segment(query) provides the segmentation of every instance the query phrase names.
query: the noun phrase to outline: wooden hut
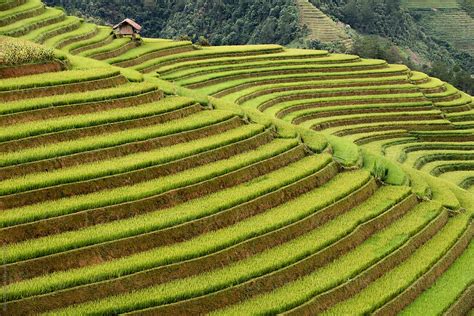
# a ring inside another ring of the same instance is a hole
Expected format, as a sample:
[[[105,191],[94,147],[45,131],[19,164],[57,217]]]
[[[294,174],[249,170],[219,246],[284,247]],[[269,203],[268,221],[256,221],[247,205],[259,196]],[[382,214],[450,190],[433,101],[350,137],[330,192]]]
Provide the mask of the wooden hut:
[[[134,39],[136,38],[136,34],[139,34],[142,28],[140,25],[131,19],[127,18],[113,27],[114,33],[115,33],[117,37],[130,36]]]

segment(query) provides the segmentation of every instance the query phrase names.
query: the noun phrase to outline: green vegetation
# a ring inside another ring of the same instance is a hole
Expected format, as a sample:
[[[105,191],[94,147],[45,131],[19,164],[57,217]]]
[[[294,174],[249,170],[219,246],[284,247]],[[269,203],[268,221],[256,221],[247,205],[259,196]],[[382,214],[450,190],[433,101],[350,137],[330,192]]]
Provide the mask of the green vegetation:
[[[35,100],[25,100],[3,103],[0,109],[0,114],[8,114],[15,113],[37,109],[42,109],[50,107],[55,107],[90,102],[107,100],[132,96],[157,90],[156,85],[148,83],[140,84],[131,83],[121,86],[102,90],[85,92],[86,93],[73,93],[65,95],[60,95],[34,99]]]
[[[470,0],[451,1],[385,0],[302,0],[296,1],[280,0],[269,4],[264,1],[246,3],[218,4],[220,14],[201,14],[202,10],[206,10],[206,4],[189,1],[182,1],[177,5],[171,7],[151,1],[132,6],[111,4],[102,0],[98,4],[103,10],[92,10],[86,1],[58,0],[47,0],[49,5],[62,5],[70,12],[101,20],[112,24],[123,18],[133,16],[140,22],[146,22],[145,35],[151,37],[159,37],[191,40],[199,45],[201,37],[213,45],[226,45],[264,43],[287,44],[315,49],[326,49],[343,53],[350,52],[368,58],[381,58],[393,63],[402,63],[449,82],[472,95],[474,84],[472,78],[473,64],[473,6]],[[186,14],[180,11],[186,7]]]
[[[56,20],[57,19],[61,19],[65,17],[65,13],[61,10],[48,8],[45,12],[38,16],[35,16],[27,19],[23,19],[15,22],[16,23],[11,23],[4,26],[0,27],[0,34],[5,35],[15,36],[16,34],[20,34],[24,32],[27,32],[34,29],[38,24]]]
[[[14,245],[7,250],[8,255],[5,262],[13,262],[26,259],[79,247],[139,234],[151,231],[160,228],[171,226],[169,215],[175,216],[173,222],[175,223],[183,221],[174,211],[165,216],[168,222],[164,221],[160,216],[155,216],[158,214],[144,216],[110,224],[101,225],[88,229],[77,232],[61,234]],[[330,161],[328,156],[320,158],[318,157],[307,158],[267,176],[268,180],[265,178],[258,179],[254,182],[259,184],[253,189],[258,188],[265,191],[270,191],[268,185],[273,184],[277,188],[305,177],[315,172],[320,169]],[[211,214],[222,208],[222,206],[213,210],[207,210],[206,215]],[[285,172],[292,170],[291,177],[285,176]],[[227,204],[238,204],[231,200]],[[231,196],[229,191],[225,193],[227,197]],[[282,225],[274,221],[277,227]],[[191,205],[196,206],[196,201]],[[243,196],[237,195],[239,199]],[[195,214],[196,219],[198,214]]]
[[[97,34],[93,37],[89,39],[74,42],[62,48],[63,51],[69,52],[86,47],[89,45],[91,45],[103,42],[103,41],[107,40],[110,36],[111,29],[108,27],[103,27],[99,26]]]
[[[472,13],[467,5],[460,7],[459,3],[470,1],[406,0],[399,1],[385,0],[310,0],[314,4],[327,14],[349,25],[360,34],[355,36],[351,52],[366,58],[381,58],[393,63],[404,63],[410,67],[426,72],[433,76],[449,82],[469,93],[474,93],[474,82],[470,76],[473,70],[473,24]],[[325,48],[325,45],[313,45],[312,48]],[[336,46],[335,51],[341,50]]]
[[[72,38],[79,38],[83,36],[87,36],[89,34],[93,34],[96,30],[96,25],[88,23],[83,23],[81,26],[74,31],[66,33],[61,34],[50,38],[44,42],[44,45],[55,47],[61,46],[63,42],[64,42],[71,39]]]
[[[24,3],[24,4],[16,6],[8,10],[2,11],[4,12],[0,12],[0,19],[3,20],[11,22],[17,17],[23,13],[33,11],[35,11],[39,9],[44,8],[44,5],[41,0],[29,0]]]
[[[138,22],[147,24],[144,35],[148,37],[186,39],[198,42],[201,35],[207,38],[212,45],[227,45],[265,43],[287,44],[297,37],[300,31],[297,19],[297,11],[292,0],[276,0],[271,3],[263,0],[241,3],[242,4],[220,2],[211,4],[214,6],[211,12],[202,13],[203,4],[190,0],[186,0],[175,3],[157,3],[153,1],[147,1],[133,5],[123,4],[118,4],[111,7],[109,1],[101,0],[95,4],[102,10],[96,11],[87,1],[57,0],[46,0],[47,5],[62,5],[70,12],[76,12],[88,17],[95,17],[106,23],[113,24],[126,17],[134,17]],[[186,14],[182,13],[186,7]]]
[[[247,62],[277,60],[300,59],[312,59],[312,62],[319,63],[324,63],[334,61],[358,60],[358,56],[340,55],[328,56],[326,51],[314,51],[299,49],[286,49],[281,52],[277,52],[281,47],[275,46],[275,52],[269,56],[258,54],[250,54],[246,55],[243,53],[250,53],[249,49],[253,46],[238,46],[234,47],[230,46],[220,50],[215,47],[211,49],[202,48],[192,53],[182,54],[182,60],[175,54],[173,59],[163,59],[163,62],[170,61],[174,62],[157,69],[160,74],[164,74],[183,69],[187,69],[199,66],[200,67],[213,66],[211,65],[237,64],[237,62]],[[204,54],[208,54],[220,52],[230,53],[235,52],[235,56],[225,57],[214,56],[217,58],[211,59],[199,59],[193,60],[193,58],[202,56]],[[262,44],[256,47],[261,53],[264,48]],[[269,49],[272,47],[267,45]]]
[[[192,240],[167,247],[159,248],[98,266],[62,273],[58,273],[53,277],[42,277],[8,287],[8,296],[24,295],[30,295],[61,288],[130,274],[141,270],[209,254],[222,249],[281,227],[285,223],[292,222],[308,213],[310,207],[313,213],[327,203],[331,203],[331,198],[322,195],[322,190],[317,193],[308,194],[298,200],[242,222],[237,225],[201,236]],[[269,192],[290,183],[304,175],[298,167],[309,160],[305,160],[272,173],[255,181],[250,185],[241,185],[182,205],[168,210],[169,215],[155,213],[136,219],[118,224],[104,225],[97,230],[84,231],[84,237],[91,233],[107,235],[106,230],[110,229],[113,234],[118,234],[117,227],[125,231],[132,223],[137,229],[140,225],[148,230],[161,228],[177,224],[190,216],[199,217],[206,216],[227,209],[244,201],[249,200],[263,192]],[[347,177],[338,177],[322,189],[327,193]],[[308,206],[297,213],[288,212],[296,203],[300,204],[304,201]],[[329,156],[323,156],[317,160],[309,159],[317,163],[312,168],[321,167],[328,162]],[[310,206],[311,200],[317,195],[321,195],[321,202],[317,205]],[[296,171],[291,177],[284,173],[289,170]],[[209,203],[218,206],[214,209],[208,209]]]
[[[148,126],[150,127],[136,128],[97,136],[80,138],[68,141],[46,145],[9,153],[2,153],[0,160],[0,166],[6,166],[61,156],[93,150],[116,146],[174,134],[196,129],[226,121],[233,116],[229,113],[216,111],[211,113],[203,112],[179,121],[171,121],[165,124]]]
[[[65,30],[62,29],[68,29],[66,30],[74,29],[78,28],[82,22],[79,18],[75,17],[67,17],[62,21],[55,24],[51,24],[43,28],[37,29],[23,36],[23,38],[32,41],[39,43],[44,43],[48,39]]]
[[[395,249],[403,245],[411,236],[410,234],[396,235],[402,228],[406,232],[411,231],[411,234],[415,234],[431,219],[437,214],[435,207],[427,205],[424,208],[420,207],[419,210],[420,214],[411,213],[385,230],[375,235],[349,254],[339,258],[335,261],[325,267],[310,274],[297,281],[291,283],[268,294],[260,296],[243,303],[222,311],[222,314],[234,314],[257,313],[261,312],[272,313],[282,312],[310,298],[316,294],[332,288],[345,281],[365,267],[376,262]],[[404,227],[401,225],[408,225]]]
[[[167,98],[159,102],[141,105],[134,107],[120,108],[120,109],[80,115],[73,117],[67,117],[45,120],[22,124],[17,124],[11,128],[0,128],[0,139],[10,141],[16,139],[48,133],[61,131],[70,129],[88,127],[109,123],[118,122],[125,120],[130,120],[142,118],[152,115],[156,115],[187,106],[194,102],[192,99],[178,97],[176,98]]]
[[[63,311],[65,313],[87,312],[96,308],[102,312],[107,312],[112,308],[116,311],[124,312],[133,308],[142,308],[148,306],[160,305],[173,300],[173,296],[186,297],[205,294],[208,288],[223,288],[227,282],[245,282],[251,274],[257,274],[268,273],[283,265],[289,265],[308,256],[329,245],[336,240],[347,234],[344,230],[353,229],[358,225],[384,212],[403,197],[403,191],[386,189],[380,194],[387,194],[384,203],[377,199],[372,200],[342,216],[341,222],[334,220],[326,225],[281,246],[276,247],[224,269],[220,269],[212,273],[206,273],[199,276],[172,282],[165,287],[170,291],[160,290],[165,286],[159,286],[128,295],[120,296],[97,302],[96,304],[88,304]],[[342,221],[344,226],[339,225]],[[117,304],[114,308],[112,304]]]
[[[93,49],[85,51],[87,52],[80,53],[81,56],[89,57],[97,54],[104,53],[118,49],[127,44],[130,42],[130,38],[120,38],[108,44],[100,46],[100,47]]]
[[[403,5],[409,8],[431,8],[442,9],[455,8],[459,8],[459,3],[455,0],[442,1],[436,0],[402,0]]]
[[[1,65],[10,66],[20,65],[25,64],[44,63],[52,61],[56,58],[53,50],[30,42],[11,38],[3,36],[0,36],[0,59]]]
[[[380,306],[386,301],[403,290],[414,281],[425,271],[429,269],[456,241],[456,240],[464,230],[468,223],[465,216],[460,216],[445,226],[442,231],[417,250],[409,259],[376,281],[357,295],[327,311],[328,316],[334,313],[368,313]]]
[[[435,284],[427,291],[417,298],[417,300],[403,311],[402,315],[412,315],[421,313],[438,314],[443,313],[462,293],[465,289],[473,283],[474,274],[472,262],[474,254],[474,243],[471,242],[467,250],[456,261],[443,276],[439,278]]]
[[[190,45],[190,43],[185,41],[158,40],[144,39],[145,45],[142,45],[133,50],[127,52],[116,57],[108,59],[105,61],[111,64],[118,63],[133,59],[144,56],[144,55],[161,51],[173,48],[176,48]]]
[[[160,64],[171,63],[177,63],[183,61],[199,59],[206,59],[211,56],[215,57],[230,56],[236,57],[240,55],[254,55],[259,53],[272,52],[281,52],[281,46],[275,45],[248,45],[244,46],[221,46],[209,48],[203,47],[197,50],[161,57],[144,62],[132,68],[141,71],[147,71],[148,68],[159,69]]]
[[[298,2],[302,19],[317,27],[304,36],[328,36],[328,41],[293,42],[299,25],[293,0],[217,3],[218,14],[205,10],[209,3],[184,0],[158,7],[154,0],[132,5],[117,4],[111,22],[121,19],[124,10],[145,28],[138,40],[113,35],[110,27],[97,26],[89,6],[80,17],[67,16],[61,9],[52,9],[35,0],[0,1],[0,33],[31,39],[43,45],[3,36],[1,40],[33,50],[0,70],[0,232],[5,274],[2,307],[5,314],[109,314],[145,312],[167,314],[246,314],[307,313],[310,306],[325,314],[368,313],[388,308],[392,313],[427,311],[441,314],[456,304],[468,303],[463,295],[472,282],[472,251],[474,118],[472,97],[442,80],[391,62],[423,60],[399,46],[410,40],[430,54],[442,56],[437,41],[427,37],[420,44],[412,18],[396,1],[341,0],[330,4],[336,16],[353,19],[352,30],[323,14],[330,2],[314,1],[322,12],[303,0]],[[289,48],[274,44],[212,47],[209,43],[232,43],[245,37],[245,43],[265,41],[325,48],[321,50]],[[143,38],[158,23],[163,34],[186,35],[179,40]],[[374,35],[392,39],[383,43],[377,37],[349,38],[368,25]],[[334,53],[336,47],[373,54],[377,59]],[[100,1],[93,6],[100,18],[111,19],[108,5]],[[85,1],[63,2],[67,9],[85,9]],[[404,301],[406,290],[424,289]],[[461,81],[464,69],[451,69]],[[56,59],[67,61],[63,66],[48,62]],[[465,4],[448,10],[467,10]]]
[[[156,195],[183,186],[201,182],[231,172],[281,153],[296,145],[294,141],[282,140],[263,146],[259,149],[230,158],[230,159],[212,163],[174,175],[138,184],[133,186],[123,187],[105,191],[101,191],[80,197],[80,195],[56,201],[47,202],[5,211],[0,215],[0,225],[4,227],[33,221],[61,215],[65,215],[84,210],[137,200]]]
[[[53,86],[81,82],[85,81],[102,79],[119,75],[121,71],[110,67],[105,67],[103,68],[83,69],[66,71],[62,72],[60,77],[54,73],[47,73],[36,75],[26,76],[19,78],[2,79],[0,83],[0,91],[6,91]]]
[[[83,165],[69,169],[61,169],[55,172],[49,172],[47,178],[42,174],[36,174],[2,182],[1,194],[9,194],[43,187],[52,185],[97,177],[103,175],[111,175],[117,172],[124,172],[149,166],[165,163],[204,151],[224,146],[230,143],[235,142],[249,136],[249,133],[255,133],[255,130],[248,131],[248,128],[234,129],[232,132],[222,134],[217,137],[210,137],[205,141],[197,141],[191,142],[181,145],[170,146],[171,153],[161,150],[151,151],[139,154],[130,155],[125,158],[111,159],[104,162]],[[140,165],[135,162],[140,160]]]

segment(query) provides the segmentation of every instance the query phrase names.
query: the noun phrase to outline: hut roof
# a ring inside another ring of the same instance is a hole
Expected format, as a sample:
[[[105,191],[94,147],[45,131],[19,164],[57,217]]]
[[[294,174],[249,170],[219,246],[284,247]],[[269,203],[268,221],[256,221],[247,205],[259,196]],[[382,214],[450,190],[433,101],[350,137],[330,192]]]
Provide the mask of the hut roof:
[[[128,19],[125,19],[121,22],[114,26],[113,25],[113,29],[117,29],[118,28],[124,24],[128,24],[132,26],[132,27],[138,31],[139,31],[143,28],[140,25],[131,19],[127,18]]]

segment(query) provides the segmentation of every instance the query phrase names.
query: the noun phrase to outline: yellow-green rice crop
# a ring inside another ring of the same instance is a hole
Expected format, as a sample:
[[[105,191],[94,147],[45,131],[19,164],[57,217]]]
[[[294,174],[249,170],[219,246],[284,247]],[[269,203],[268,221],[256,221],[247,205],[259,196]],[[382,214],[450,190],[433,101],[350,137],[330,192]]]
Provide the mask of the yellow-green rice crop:
[[[33,43],[28,41],[1,36],[0,37],[0,61],[1,65],[12,66],[24,64],[43,63],[49,62],[55,59],[55,55],[53,50]]]
[[[21,260],[90,245],[111,240],[127,237],[159,229],[204,216],[215,213],[245,202],[250,199],[260,196],[306,177],[321,169],[331,161],[330,156],[324,155],[320,156],[310,156],[271,173],[244,184],[216,193],[209,197],[205,197],[170,209],[162,210],[130,219],[95,226],[76,231],[41,238],[11,245],[5,249],[6,256],[5,260],[10,261]],[[207,209],[202,209],[204,201],[219,201],[220,203],[207,204]],[[286,215],[295,218],[300,218],[301,214],[297,213],[287,213]],[[281,226],[275,220],[274,227]],[[174,215],[174,219],[170,219],[170,215]],[[190,206],[194,209],[191,213]],[[359,182],[367,179],[363,178]]]
[[[13,23],[10,23],[0,28],[0,34],[8,36],[12,35],[16,32],[24,30],[30,30],[37,27],[36,23],[43,22],[53,20],[63,17],[65,15],[64,11],[56,9],[51,8],[47,8],[43,14],[29,18],[19,20]]]
[[[47,39],[55,35],[60,29],[70,27],[79,27],[83,21],[79,18],[72,16],[67,16],[63,21],[40,28],[38,28],[21,37],[38,43],[43,43]]]
[[[14,8],[4,11],[0,11],[0,19],[5,19],[9,18],[14,17],[20,13],[25,12],[39,8],[45,7],[41,0],[29,0],[25,2],[27,3],[21,4],[23,5],[15,6]]]
[[[175,41],[162,39],[154,40],[152,41],[148,39],[144,39],[144,42],[138,47],[128,51],[116,57],[110,58],[104,61],[108,63],[113,64],[133,59],[141,57],[147,54],[160,51],[166,49],[174,48],[191,45],[191,42],[185,41]]]
[[[374,235],[362,244],[349,253],[337,259],[331,263],[296,281],[287,284],[267,294],[261,295],[249,300],[214,313],[214,315],[234,315],[268,313],[280,313],[302,304],[319,294],[329,290],[353,278],[394,251],[405,244],[434,218],[440,213],[441,209],[438,203],[423,203],[415,208],[409,213],[384,230]]]
[[[138,84],[134,83],[130,83],[121,86],[100,90],[91,91],[44,97],[33,99],[23,100],[3,103],[0,107],[0,114],[8,114],[20,112],[37,109],[60,106],[77,104],[91,102],[104,101],[111,100],[115,98],[119,98],[130,97],[149,92],[154,91],[158,89],[156,85],[149,83],[142,83]]]
[[[358,62],[358,60],[354,56],[348,55],[339,55],[337,56],[322,57],[317,59],[276,59],[268,58],[255,61],[229,64],[220,64],[207,66],[205,65],[198,67],[187,67],[183,69],[179,69],[173,72],[162,75],[163,79],[174,81],[184,78],[189,78],[203,73],[207,73],[216,71],[220,72],[243,69],[251,69],[256,68],[261,69],[270,67],[302,65],[327,64],[327,68],[340,63]]]
[[[405,261],[394,269],[390,271],[353,297],[340,303],[329,310],[324,314],[329,315],[352,313],[357,314],[365,314],[370,313],[400,293],[409,286],[434,265],[449,249],[457,240],[469,223],[467,216],[460,215],[448,223],[440,232],[427,242]]]
[[[115,50],[118,49],[124,45],[125,45],[131,41],[130,38],[124,37],[125,38],[114,39],[111,43],[89,50],[80,53],[79,55],[82,56],[88,57],[93,55]]]
[[[188,106],[194,103],[192,99],[181,97],[167,97],[155,102],[131,107],[121,108],[72,116],[69,116],[17,124],[6,127],[0,127],[0,141],[7,141],[49,133],[57,132],[66,130],[93,126],[110,123],[125,121],[142,118],[149,116],[162,114]]]
[[[40,203],[33,205],[5,210],[0,215],[0,226],[4,227],[72,213],[93,208],[102,207],[136,200],[160,194],[170,190],[208,180],[242,168],[252,164],[272,157],[292,148],[297,144],[297,140],[291,140],[284,139],[280,140],[276,140],[269,144],[262,146],[256,150],[251,151],[223,160],[192,169],[176,174],[141,183],[131,186],[127,186],[98,192],[86,195],[80,195],[68,198]]]
[[[293,80],[300,79],[301,82],[308,81],[317,81],[336,84],[335,85],[345,82],[350,83],[360,81],[373,81],[375,78],[348,78],[343,80],[335,78],[329,82],[326,80],[320,80],[324,78],[324,74],[306,73],[302,73],[271,75],[263,75],[256,77],[244,78],[228,80],[223,82],[220,82],[210,86],[201,88],[199,90],[207,94],[211,95],[229,88],[244,85],[244,84],[263,85],[262,82],[282,80]],[[364,71],[357,71],[354,73],[361,75],[371,73],[385,75],[385,76],[377,77],[382,83],[387,80],[402,80],[407,78],[407,76],[399,73],[405,68],[401,68],[400,65],[388,65],[388,68],[366,70]],[[318,79],[321,74],[323,78]],[[386,76],[388,74],[392,74],[390,76]],[[351,74],[346,72],[346,75]],[[335,74],[328,74],[333,76]]]
[[[22,296],[29,296],[63,288],[117,277],[156,267],[210,254],[255,237],[260,236],[311,215],[328,205],[333,203],[335,198],[346,196],[367,180],[361,173],[340,174],[323,186],[286,203],[226,228],[204,234],[188,241],[158,248],[95,266],[91,266],[40,277],[10,285],[2,289],[8,299],[18,298]],[[297,179],[304,174],[301,163],[296,163],[270,174],[263,179],[233,188],[176,207],[168,211],[183,216],[185,208],[195,208],[195,215],[204,212],[201,216],[227,208],[234,204],[238,204],[271,190]],[[400,187],[387,187],[371,198],[372,202],[365,202],[364,206],[359,207],[340,217],[344,219],[344,224],[337,227],[338,222],[334,221],[330,223],[317,234],[334,230],[332,234],[328,234],[325,238],[333,241],[349,233],[359,224],[378,215],[392,205],[406,196],[408,189]],[[351,188],[339,185],[355,174],[356,178],[352,183]],[[163,217],[163,215],[151,214],[141,218],[144,223],[146,217],[152,222],[157,222],[156,216]],[[297,171],[289,177],[289,173],[284,174],[283,169]],[[385,200],[374,203],[377,198],[383,196]],[[125,220],[131,224],[136,225],[139,221]],[[107,230],[114,224],[102,225]],[[211,204],[213,210],[207,210]],[[314,157],[307,159],[315,161]],[[126,227],[123,222],[121,227]],[[325,162],[320,159],[319,163]]]
[[[387,66],[386,62],[378,60],[362,60],[362,61],[351,63],[347,63],[324,65],[313,64],[299,65],[292,65],[278,66],[264,67],[260,68],[258,65],[254,68],[243,69],[241,70],[217,71],[210,73],[206,73],[201,75],[197,74],[189,78],[185,78],[177,81],[180,85],[187,85],[204,81],[217,78],[222,78],[239,75],[252,73],[253,74],[265,74],[265,72],[273,71],[296,70],[300,70],[304,72],[311,70],[315,72],[319,70],[324,70],[325,73],[328,69],[336,72],[340,68],[353,68],[354,71],[361,70],[367,70],[367,67],[371,68],[374,67],[381,67]]]
[[[76,49],[104,41],[111,36],[111,27],[98,26],[98,33],[93,37],[89,39],[84,40],[75,42],[68,45],[62,48],[63,51],[69,52]]]
[[[474,244],[472,241],[465,251],[443,275],[435,282],[431,288],[423,292],[413,303],[403,310],[401,314],[402,316],[427,314],[432,315],[438,314],[443,314],[455,301],[463,292],[466,288],[473,284],[474,280]]]
[[[113,311],[118,312],[124,312],[173,302],[184,299],[202,295],[242,283],[246,281],[285,267],[294,263],[320,250],[324,247],[347,234],[347,225],[353,227],[364,217],[364,213],[370,210],[372,214],[365,218],[366,220],[394,204],[394,200],[381,202],[380,200],[371,200],[347,214],[347,222],[335,220],[296,239],[258,254],[248,259],[243,260],[226,267],[209,272],[130,293],[100,300],[65,309],[60,312],[71,313],[83,313],[94,309],[100,313]],[[383,231],[388,238],[401,230],[407,231],[405,218]],[[426,221],[427,212],[425,210],[424,217],[417,213],[407,217],[415,223],[407,226],[415,230]],[[278,304],[286,304],[287,300],[272,301],[274,307]],[[395,248],[401,244],[392,241],[389,248]],[[337,277],[341,277],[342,270],[338,266]],[[387,238],[381,238],[383,244],[387,244]],[[312,287],[305,284],[305,289],[309,291]],[[300,292],[292,292],[289,293],[297,296]],[[248,310],[241,314],[253,314]],[[383,257],[386,253],[379,253],[378,256]],[[353,264],[359,260],[351,259]],[[433,208],[428,211],[433,212]],[[314,273],[318,273],[321,269]]]
[[[48,73],[4,79],[0,80],[0,91],[6,91],[51,86],[81,82],[106,78],[119,75],[121,73],[116,68],[110,67],[103,67],[101,68],[85,69],[65,71],[61,72],[61,76],[54,72],[52,73]]]
[[[326,51],[322,51],[299,49],[285,49],[285,51],[269,54],[264,54],[252,55],[220,57],[204,59],[181,61],[177,60],[177,62],[157,68],[157,70],[160,74],[169,73],[184,69],[213,66],[211,65],[240,64],[250,62],[276,60],[303,59],[304,58],[309,59],[313,62],[322,62],[333,61],[339,58],[345,60],[351,59],[348,55],[343,56],[335,54],[336,56],[332,55],[328,59]],[[356,59],[359,57],[352,56],[352,59]]]
[[[277,52],[283,49],[278,45],[243,45],[241,46],[228,46],[206,47],[202,47],[194,51],[181,53],[150,60],[138,65],[133,67],[134,69],[139,70],[143,70],[146,68],[159,65],[160,63],[167,62],[178,62],[181,60],[192,58],[204,58],[214,56],[220,56],[230,54],[236,55],[241,54],[256,53]]]
[[[154,150],[132,154],[121,157],[86,164],[82,164],[69,168],[63,168],[42,173],[31,174],[16,178],[9,179],[0,182],[0,195],[11,194],[34,189],[61,184],[91,179],[123,173],[156,165],[163,164],[192,155],[224,146],[250,137],[262,131],[263,127],[255,124],[243,126],[224,133],[189,142],[179,144],[172,146],[159,148]]]
[[[7,166],[62,156],[88,151],[100,149],[149,139],[153,138],[166,136],[186,131],[202,128],[228,120],[233,117],[233,113],[221,111],[213,111],[211,112],[201,112],[185,118],[182,120],[175,120],[162,124],[116,132],[97,136],[85,137],[63,142],[55,143],[14,152],[0,153],[0,166]]]
[[[78,38],[85,35],[92,34],[96,31],[97,27],[95,24],[87,23],[83,23],[80,27],[73,31],[64,33],[50,38],[43,43],[43,45],[51,47],[57,47],[62,43],[67,40],[69,40],[73,38]]]

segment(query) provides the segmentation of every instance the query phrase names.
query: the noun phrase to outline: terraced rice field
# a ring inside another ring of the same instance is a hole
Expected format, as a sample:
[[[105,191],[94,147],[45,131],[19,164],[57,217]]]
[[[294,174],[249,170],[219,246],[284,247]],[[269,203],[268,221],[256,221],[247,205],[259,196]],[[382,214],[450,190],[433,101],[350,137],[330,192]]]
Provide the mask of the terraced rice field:
[[[33,0],[0,0],[1,30],[60,49],[54,52],[65,64],[59,69],[54,62],[10,67],[0,66],[0,70],[11,75],[0,79],[0,238],[2,242],[2,311],[9,315],[41,314],[64,315],[103,314],[288,314],[420,314],[463,314],[472,309],[474,208],[473,185],[474,143],[472,97],[439,80],[384,61],[318,51],[289,49],[276,45],[213,47],[201,48],[186,42],[144,38],[140,45],[127,39],[113,39],[108,27],[96,26],[56,12]]]
[[[352,46],[352,42],[343,25],[338,24],[307,0],[297,0],[295,1],[300,13],[300,23],[308,28],[309,33],[306,38],[312,40],[317,40],[323,43],[342,42],[349,50]]]
[[[456,48],[474,55],[474,19],[461,7],[457,1],[453,0],[446,1],[436,0],[403,0],[403,5],[409,9],[416,12],[422,16],[421,21],[426,32],[431,35],[452,44]]]
[[[458,8],[460,7],[459,3],[455,0],[402,0],[402,2],[406,7],[411,8],[420,8],[425,9],[430,8],[441,9],[454,8]]]

